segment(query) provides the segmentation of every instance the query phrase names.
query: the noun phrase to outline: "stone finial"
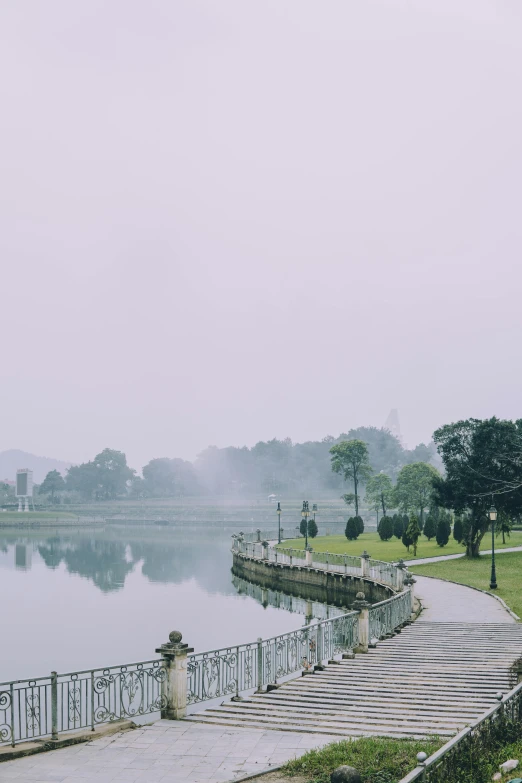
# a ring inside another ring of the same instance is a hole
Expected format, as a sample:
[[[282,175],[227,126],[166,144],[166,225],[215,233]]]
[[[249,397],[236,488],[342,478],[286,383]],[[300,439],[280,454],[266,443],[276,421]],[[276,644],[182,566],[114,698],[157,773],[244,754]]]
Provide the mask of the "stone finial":
[[[178,644],[181,642],[182,638],[182,633],[178,631],[175,630],[170,632],[169,636],[169,640],[171,644]]]
[[[405,576],[403,582],[404,585],[409,586],[407,585],[412,585],[416,583],[416,581],[413,577],[413,576],[410,572],[406,571]]]
[[[419,763],[420,764],[424,764],[424,763],[428,757],[426,753],[421,751],[421,752],[418,753],[416,758]]]
[[[403,570],[407,568],[407,567],[403,559],[401,558],[400,558],[396,565],[396,568]]]
[[[335,769],[331,774],[330,779],[331,783],[362,783],[362,778],[358,771],[354,768],[346,764]]]
[[[365,600],[365,596],[364,592],[361,591],[356,594],[356,600]]]
[[[351,607],[355,610],[359,610],[367,608],[370,604],[366,600],[365,594],[361,591],[356,594],[356,598]]]
[[[360,557],[368,560],[372,557],[370,555],[365,549]]]

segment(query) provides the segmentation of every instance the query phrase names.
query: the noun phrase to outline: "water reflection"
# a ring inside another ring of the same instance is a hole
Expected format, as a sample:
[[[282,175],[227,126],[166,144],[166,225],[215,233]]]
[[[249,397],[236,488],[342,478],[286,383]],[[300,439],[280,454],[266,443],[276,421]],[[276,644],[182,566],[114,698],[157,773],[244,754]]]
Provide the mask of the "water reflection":
[[[324,620],[339,616],[350,610],[348,607],[339,607],[320,602],[299,597],[258,585],[234,575],[232,582],[240,595],[247,595],[255,600],[265,608],[269,606],[280,609],[284,609],[289,612],[304,615],[306,625],[310,624],[314,620]]]

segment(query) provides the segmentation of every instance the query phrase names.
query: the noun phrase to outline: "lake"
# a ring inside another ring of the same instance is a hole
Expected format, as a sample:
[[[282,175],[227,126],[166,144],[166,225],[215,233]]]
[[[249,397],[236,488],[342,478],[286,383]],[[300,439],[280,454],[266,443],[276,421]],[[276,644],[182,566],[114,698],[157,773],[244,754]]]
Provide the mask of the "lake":
[[[0,531],[0,587],[1,613],[0,682],[46,675],[51,671],[66,672],[156,658],[155,648],[167,640],[170,630],[181,630],[185,642],[197,652],[256,640],[291,631],[305,624],[303,615],[284,608],[264,605],[246,591],[232,574],[231,530],[185,527],[176,529],[151,526],[107,527],[101,529],[57,531],[18,529]]]

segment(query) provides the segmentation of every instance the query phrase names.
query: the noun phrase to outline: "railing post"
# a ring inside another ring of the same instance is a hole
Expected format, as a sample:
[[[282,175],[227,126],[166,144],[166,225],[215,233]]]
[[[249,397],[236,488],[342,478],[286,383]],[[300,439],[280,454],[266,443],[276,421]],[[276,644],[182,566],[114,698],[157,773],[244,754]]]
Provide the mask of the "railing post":
[[[313,549],[309,546],[305,551],[305,563],[307,567],[312,567],[312,555]]]
[[[263,692],[263,676],[262,643],[262,638],[258,636],[257,643],[257,680],[258,678],[257,692]]]
[[[269,545],[267,541],[263,541],[262,544],[262,556],[264,560],[268,560],[269,556],[268,549],[269,551]]]
[[[406,574],[404,578],[403,583],[405,587],[409,588],[411,604],[411,612],[410,619],[414,620],[416,616],[415,613],[415,602],[414,585],[416,581],[410,572],[406,571]]]
[[[364,550],[361,556],[361,576],[364,578],[369,576],[369,564],[370,556],[366,550]]]
[[[257,538],[257,542],[260,542],[261,540],[261,530],[259,529],[256,530]]]
[[[187,701],[187,654],[194,652],[193,648],[189,648],[187,644],[181,644],[182,634],[177,631],[172,631],[169,635],[169,642],[162,645],[156,649],[157,653],[161,654],[165,664],[167,676],[162,685],[162,694],[167,701],[161,712],[162,719],[178,720],[186,717]]]
[[[356,599],[353,603],[352,608],[359,611],[358,624],[359,625],[358,632],[359,641],[358,645],[354,648],[354,652],[361,653],[367,653],[369,645],[369,612],[370,604],[365,600],[365,596],[363,592],[357,592]]]
[[[344,573],[347,574],[348,570],[348,559],[346,555],[344,557]]]
[[[54,742],[58,740],[58,677],[57,672],[53,671],[51,674],[51,740]]]
[[[395,566],[396,570],[396,587],[398,592],[402,591],[404,583],[404,570],[406,569],[406,565],[401,557]]]

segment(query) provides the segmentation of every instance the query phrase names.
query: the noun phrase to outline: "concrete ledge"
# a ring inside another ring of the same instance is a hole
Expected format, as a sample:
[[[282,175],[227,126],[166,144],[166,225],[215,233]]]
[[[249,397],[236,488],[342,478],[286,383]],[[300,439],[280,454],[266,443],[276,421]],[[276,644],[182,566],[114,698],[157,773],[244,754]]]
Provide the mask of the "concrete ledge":
[[[9,745],[0,747],[0,762],[7,761],[50,750],[54,750],[68,746],[91,741],[117,733],[133,729],[138,726],[131,720],[122,720],[97,726],[94,731],[84,729],[80,731],[68,733],[61,736],[55,742],[48,737],[37,740],[22,742],[13,747]]]

